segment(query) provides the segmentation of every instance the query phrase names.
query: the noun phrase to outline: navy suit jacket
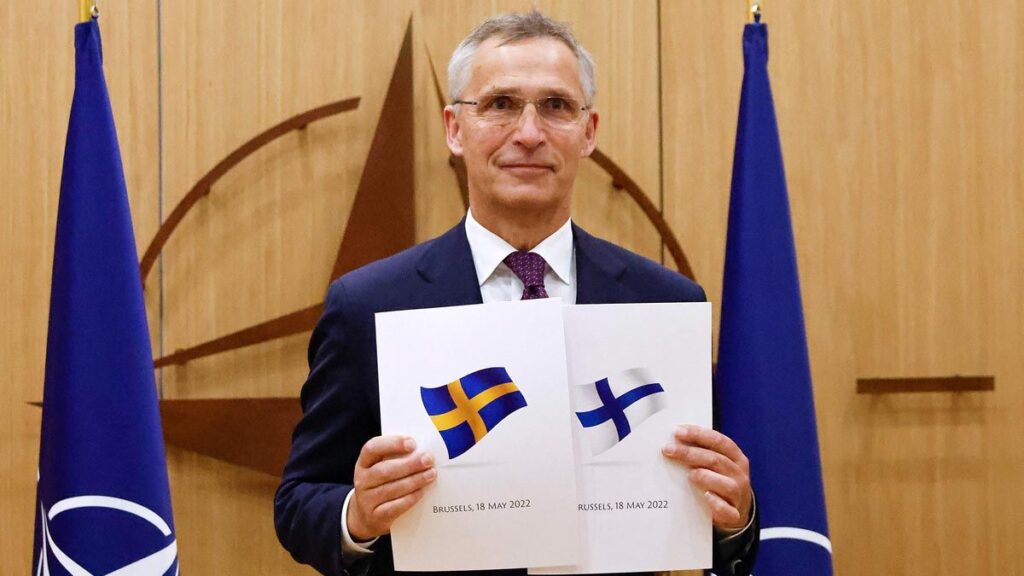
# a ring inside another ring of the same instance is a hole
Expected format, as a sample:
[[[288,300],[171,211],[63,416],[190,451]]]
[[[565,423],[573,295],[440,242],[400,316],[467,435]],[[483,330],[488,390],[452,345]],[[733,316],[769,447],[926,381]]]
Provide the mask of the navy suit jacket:
[[[275,525],[279,539],[297,561],[311,565],[323,574],[393,574],[390,538],[384,536],[374,545],[375,555],[357,560],[343,558],[341,547],[341,513],[344,500],[351,489],[356,461],[364,443],[381,432],[374,314],[378,312],[482,303],[481,294],[464,224],[460,224],[441,236],[342,276],[329,287],[323,315],[311,336],[308,357],[310,372],[301,392],[303,415],[294,432],[291,453],[275,498]],[[704,291],[696,284],[661,265],[592,236],[573,225],[578,304],[705,301]],[[720,576],[741,576],[749,570],[757,544],[756,531],[726,558],[716,545],[715,572]],[[524,574],[525,570],[508,570],[505,574]]]

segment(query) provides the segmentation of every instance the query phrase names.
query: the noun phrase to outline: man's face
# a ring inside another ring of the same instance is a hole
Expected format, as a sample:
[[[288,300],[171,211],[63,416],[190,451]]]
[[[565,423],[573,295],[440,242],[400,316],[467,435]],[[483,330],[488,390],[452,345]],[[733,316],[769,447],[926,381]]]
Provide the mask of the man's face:
[[[481,107],[462,104],[445,108],[448,146],[454,155],[463,157],[467,168],[470,199],[475,214],[480,210],[554,214],[562,212],[568,217],[572,191],[580,159],[589,155],[596,145],[597,113],[587,110],[571,123],[552,122],[543,116],[535,105],[526,104],[518,118],[504,125],[497,125],[483,117]],[[561,97],[582,105],[586,104],[580,81],[577,59],[569,47],[557,40],[549,38],[530,39],[505,45],[493,37],[480,45],[471,63],[470,80],[460,100],[484,102],[496,95],[507,95],[527,100],[538,101],[550,97]]]

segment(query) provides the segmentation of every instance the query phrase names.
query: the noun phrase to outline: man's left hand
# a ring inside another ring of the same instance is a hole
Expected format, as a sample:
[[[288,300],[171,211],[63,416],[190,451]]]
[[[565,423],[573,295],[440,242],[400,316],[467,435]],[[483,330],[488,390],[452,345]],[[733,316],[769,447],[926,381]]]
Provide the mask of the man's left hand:
[[[749,522],[752,506],[752,493],[749,476],[749,461],[733,440],[717,431],[693,425],[684,425],[675,429],[672,440],[663,449],[663,454],[690,467],[689,476],[692,483],[704,492],[704,496],[710,507],[714,526],[721,531],[736,531],[742,529]]]

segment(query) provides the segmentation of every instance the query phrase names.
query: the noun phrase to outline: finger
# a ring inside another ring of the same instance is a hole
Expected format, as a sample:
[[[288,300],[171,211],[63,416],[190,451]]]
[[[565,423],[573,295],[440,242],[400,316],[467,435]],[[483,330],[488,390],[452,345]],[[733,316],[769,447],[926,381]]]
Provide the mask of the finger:
[[[739,463],[746,462],[746,457],[736,443],[729,437],[713,429],[692,425],[678,426],[674,432],[675,438],[685,444],[697,446],[722,454],[734,462]]]
[[[401,515],[422,499],[425,492],[423,487],[400,498],[383,503],[374,510],[374,514],[390,529],[390,525]]]
[[[689,472],[689,477],[694,486],[703,491],[710,492],[725,501],[738,510],[744,509],[744,495],[747,490],[737,479],[705,469],[694,469]]]
[[[678,442],[671,442],[662,449],[665,456],[672,458],[692,468],[704,468],[715,471],[728,476],[746,476],[746,471],[741,469],[740,465],[720,453],[705,448],[685,445]]]
[[[377,502],[382,503],[399,499],[426,486],[435,480],[437,473],[435,469],[431,468],[379,486],[377,486],[366,494]]]
[[[418,473],[433,467],[434,461],[432,455],[425,453],[414,453],[403,457],[386,460],[377,463],[370,468],[357,474],[356,483],[361,485],[364,490],[380,486]]]
[[[436,471],[432,467],[419,473],[377,486],[370,486],[366,479],[369,471],[357,470],[352,503],[349,509],[349,528],[352,533],[362,529],[360,534],[370,537],[388,533],[391,519],[381,516],[378,510],[381,505],[400,499],[432,482],[436,476]]]
[[[372,438],[363,445],[356,463],[356,468],[370,468],[375,464],[387,458],[411,453],[416,447],[415,441],[411,437],[391,435],[389,436],[379,436]]]
[[[742,515],[738,510],[716,494],[706,491],[704,495],[705,500],[708,504],[711,511],[713,525],[721,529],[734,530],[744,527]]]

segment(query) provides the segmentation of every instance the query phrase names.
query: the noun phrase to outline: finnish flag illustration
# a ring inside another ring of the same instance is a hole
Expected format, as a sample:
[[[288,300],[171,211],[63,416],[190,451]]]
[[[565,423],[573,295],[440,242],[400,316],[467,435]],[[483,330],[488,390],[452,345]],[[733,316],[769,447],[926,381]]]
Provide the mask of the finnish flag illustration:
[[[584,441],[593,456],[603,453],[624,439],[647,419],[668,406],[664,387],[651,376],[646,368],[632,368],[587,384],[572,387],[573,404],[577,419],[584,431]]]

